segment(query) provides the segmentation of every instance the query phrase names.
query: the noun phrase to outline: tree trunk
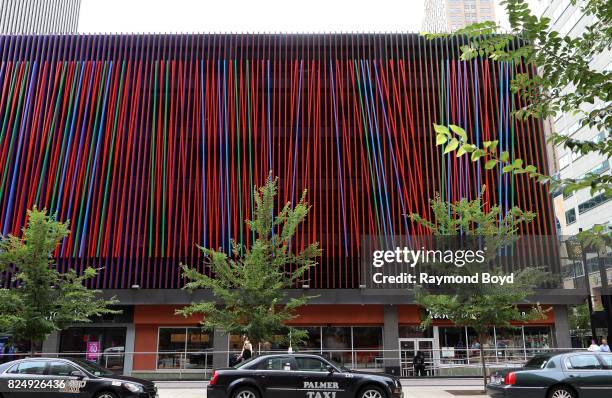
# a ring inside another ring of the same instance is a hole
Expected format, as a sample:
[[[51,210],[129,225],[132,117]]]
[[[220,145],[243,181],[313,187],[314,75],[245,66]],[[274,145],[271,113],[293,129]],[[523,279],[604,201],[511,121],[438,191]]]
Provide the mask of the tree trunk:
[[[30,339],[30,356],[34,357],[35,351],[35,341],[34,339]]]
[[[480,336],[479,334],[480,346],[480,356],[482,368],[483,376],[483,386],[484,391],[486,391],[487,379],[487,372],[485,359],[484,350],[484,346],[483,342],[485,337],[487,337],[483,334],[481,334]]]

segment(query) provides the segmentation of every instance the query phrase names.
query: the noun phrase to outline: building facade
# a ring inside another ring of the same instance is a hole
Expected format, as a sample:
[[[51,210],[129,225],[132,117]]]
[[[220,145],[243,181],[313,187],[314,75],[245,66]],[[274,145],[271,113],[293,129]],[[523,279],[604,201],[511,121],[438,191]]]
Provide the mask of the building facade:
[[[425,10],[423,22],[423,31],[434,33],[444,33],[453,32],[466,26],[478,22],[495,21],[495,6],[493,0],[425,0]]]
[[[78,24],[81,0],[0,0],[0,34],[38,34],[61,33],[76,33],[78,30]]]
[[[603,194],[591,195],[590,190],[586,189],[567,195],[557,191],[554,195],[554,207],[560,235],[573,236],[582,231],[586,231],[597,225],[604,225],[612,229],[612,201]],[[530,4],[535,14],[550,19],[550,30],[575,38],[584,34],[588,26],[592,25],[595,21],[593,16],[585,15],[581,8],[585,3],[580,1],[574,3],[568,0],[534,0]],[[559,144],[551,149],[556,175],[563,179],[571,179],[580,178],[588,173],[610,174],[610,160],[599,153],[577,154]],[[567,278],[566,283],[572,285],[576,279],[582,280],[585,274],[589,276],[589,283],[594,308],[599,311],[602,320],[606,318],[602,312],[612,312],[612,297],[606,293],[606,287],[612,279],[612,259],[609,254],[607,258],[602,260],[597,256],[589,254],[585,267]],[[551,121],[551,127],[554,131],[566,134],[577,140],[599,142],[609,139],[610,131],[601,131],[588,126],[581,126],[579,122],[580,116],[570,113],[563,113]],[[609,48],[604,50],[590,62],[593,69],[608,72],[612,70],[612,52]],[[586,106],[585,111],[602,106],[601,100],[599,102]],[[606,325],[601,323],[602,329]]]
[[[93,345],[102,364],[143,375],[201,374],[207,368],[227,365],[228,352],[238,348],[238,337],[200,331],[197,317],[176,317],[175,310],[197,299],[214,300],[208,292],[186,293],[179,265],[188,264],[206,271],[197,245],[229,250],[231,239],[249,245],[253,238],[244,223],[253,210],[252,190],[271,174],[279,177],[279,204],[297,199],[305,187],[312,209],[295,239],[296,248],[317,240],[324,251],[317,263],[294,288],[317,295],[292,323],[311,332],[305,349],[325,353],[350,366],[408,372],[414,349],[431,350],[430,362],[437,364],[469,363],[474,345],[485,344],[494,357],[524,356],[536,349],[570,346],[566,305],[577,301],[568,289],[546,289],[533,299],[551,308],[546,319],[507,330],[492,328],[488,341],[479,342],[472,331],[439,318],[429,330],[418,329],[423,313],[410,290],[378,290],[365,288],[360,264],[365,236],[410,236],[430,233],[405,217],[412,212],[431,218],[429,200],[438,195],[449,202],[481,195],[486,208],[497,205],[506,211],[515,205],[537,213],[537,218],[521,230],[522,235],[555,236],[555,224],[548,188],[522,175],[507,175],[451,154],[444,155],[436,144],[432,124],[461,124],[474,142],[497,139],[501,148],[546,171],[546,146],[540,121],[516,122],[509,115],[521,100],[510,95],[509,78],[525,68],[484,59],[460,62],[457,39],[428,41],[416,34],[252,35],[81,35],[0,37],[0,114],[4,115],[0,139],[0,231],[17,235],[26,221],[26,211],[35,205],[57,214],[59,220],[70,220],[71,234],[55,252],[59,269],[102,268],[90,285],[120,299],[123,313],[85,325],[77,325],[51,337],[44,345],[44,351],[82,353]],[[10,275],[5,275],[2,285],[10,287]]]

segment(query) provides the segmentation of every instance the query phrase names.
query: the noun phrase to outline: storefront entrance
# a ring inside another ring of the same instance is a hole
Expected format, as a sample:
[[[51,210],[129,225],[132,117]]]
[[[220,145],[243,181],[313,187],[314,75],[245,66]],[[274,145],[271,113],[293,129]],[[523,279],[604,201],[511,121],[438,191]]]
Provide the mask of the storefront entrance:
[[[80,358],[96,362],[100,365],[118,373],[123,372],[126,335],[126,327],[72,327],[62,331],[60,335],[60,351],[64,356]]]
[[[435,338],[399,338],[399,349],[400,363],[401,377],[407,377],[416,376],[413,364],[413,360],[418,351],[422,352],[425,358],[425,374],[428,376],[433,376],[434,362]]]

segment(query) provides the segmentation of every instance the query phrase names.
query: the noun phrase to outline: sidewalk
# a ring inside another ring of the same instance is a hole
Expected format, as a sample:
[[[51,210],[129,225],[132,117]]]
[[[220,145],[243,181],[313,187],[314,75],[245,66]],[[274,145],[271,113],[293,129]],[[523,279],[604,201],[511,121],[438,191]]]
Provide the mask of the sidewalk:
[[[454,379],[433,378],[429,379],[403,379],[402,382],[404,393],[406,398],[484,398],[487,396],[479,392],[482,390],[482,383],[481,379]],[[206,398],[206,383],[189,381],[181,382],[165,382],[156,382],[159,389],[159,394],[160,398]]]

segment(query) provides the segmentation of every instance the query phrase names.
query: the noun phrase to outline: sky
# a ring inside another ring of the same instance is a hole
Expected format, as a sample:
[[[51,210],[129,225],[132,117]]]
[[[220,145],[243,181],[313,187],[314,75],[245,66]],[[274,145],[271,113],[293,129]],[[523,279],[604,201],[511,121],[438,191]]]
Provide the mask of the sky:
[[[82,0],[79,27],[80,32],[93,33],[128,33],[151,32],[167,33],[188,32],[272,32],[285,32],[420,32],[424,6],[424,0],[305,0],[301,1],[289,0]],[[502,9],[498,6],[496,11],[498,16]]]

